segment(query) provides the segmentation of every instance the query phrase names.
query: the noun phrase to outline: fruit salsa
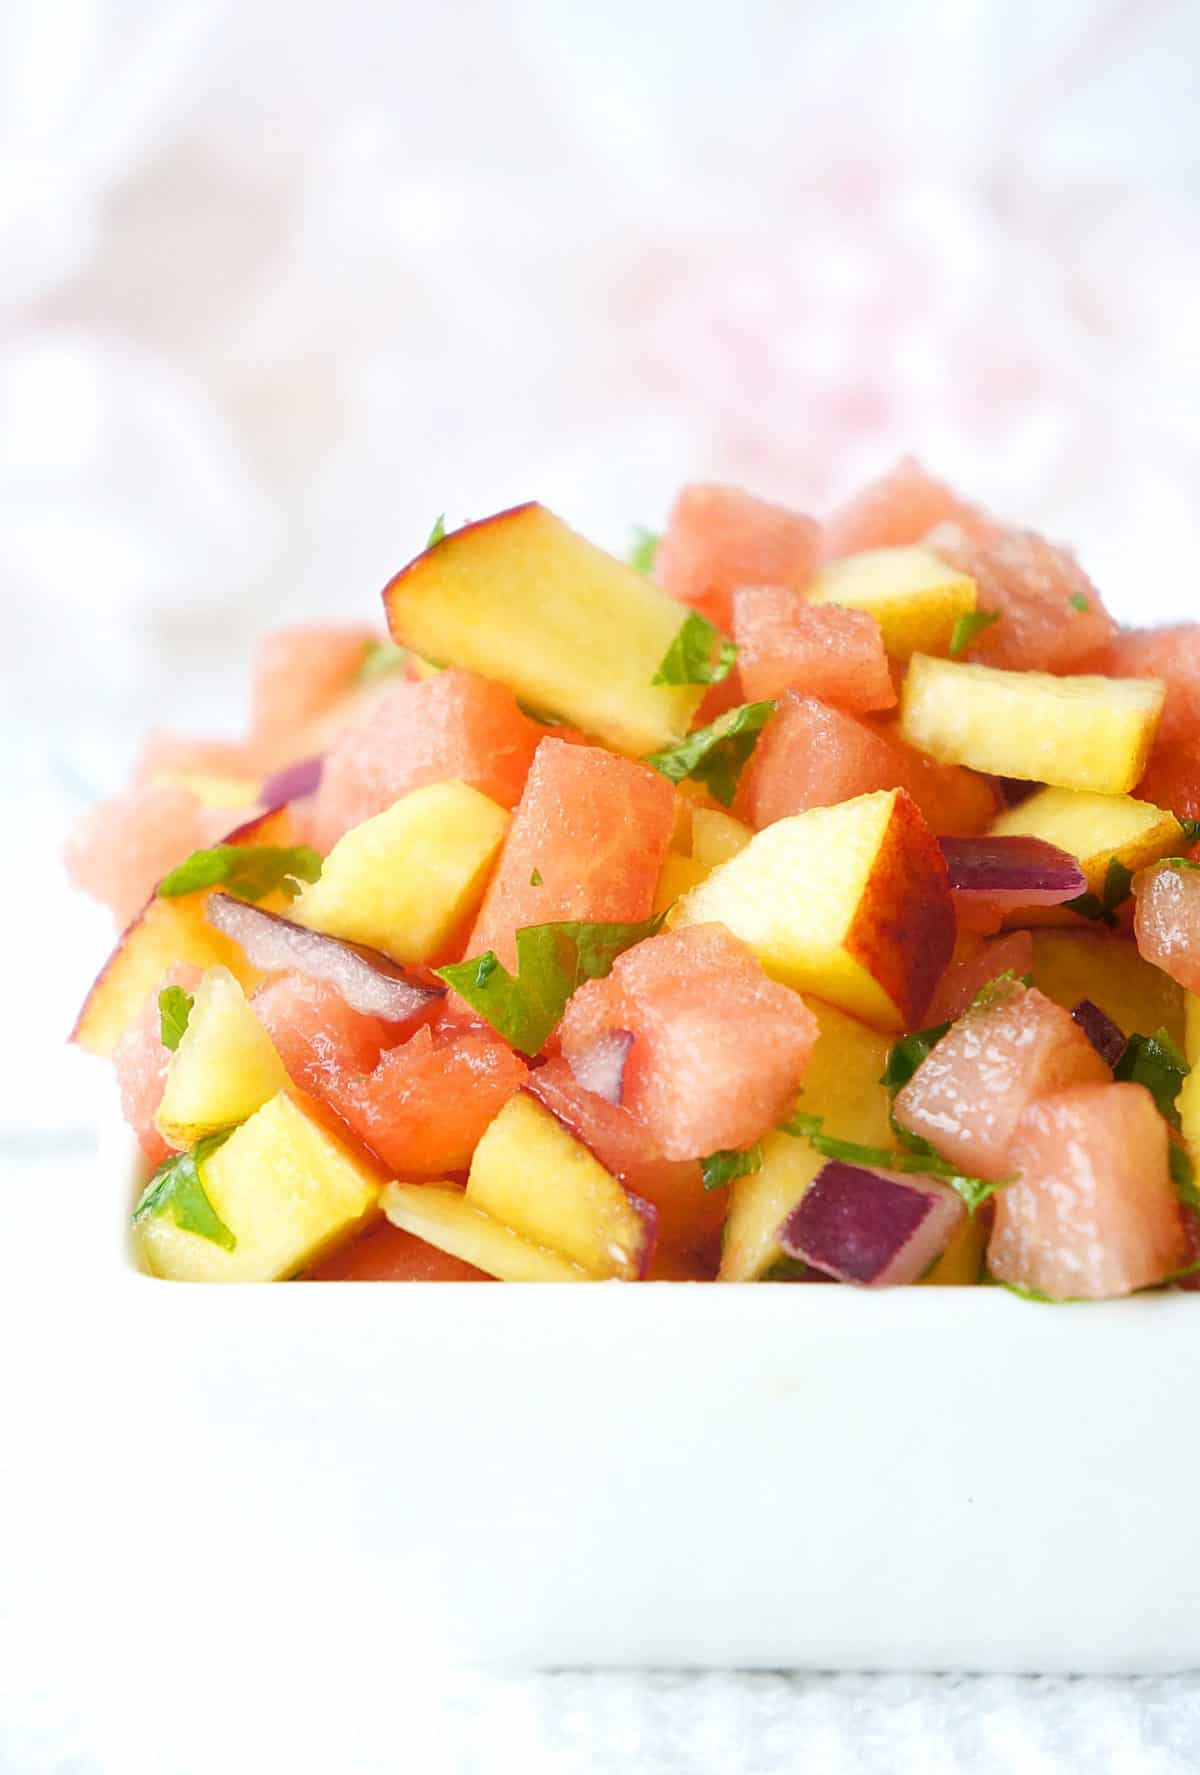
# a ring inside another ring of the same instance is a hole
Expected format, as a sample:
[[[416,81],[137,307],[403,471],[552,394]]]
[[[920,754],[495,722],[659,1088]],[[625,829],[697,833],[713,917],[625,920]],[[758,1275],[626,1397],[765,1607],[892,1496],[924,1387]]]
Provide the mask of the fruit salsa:
[[[1100,1299],[1191,1281],[1200,1248],[1200,876],[1200,625],[1120,630],[1073,556],[1037,535],[1006,526],[907,459],[821,523],[724,485],[685,486],[659,539],[644,534],[629,562],[601,551],[536,502],[432,536],[382,594],[386,624],[286,627],[260,643],[245,741],[150,736],[129,789],[87,813],[68,844],[74,880],[110,906],[123,933],[77,1020],[74,1040],[110,1060],[145,1169],[131,1212],[137,1260],[153,1276],[186,1280],[686,1281],[1002,1285],[1039,1299]]]

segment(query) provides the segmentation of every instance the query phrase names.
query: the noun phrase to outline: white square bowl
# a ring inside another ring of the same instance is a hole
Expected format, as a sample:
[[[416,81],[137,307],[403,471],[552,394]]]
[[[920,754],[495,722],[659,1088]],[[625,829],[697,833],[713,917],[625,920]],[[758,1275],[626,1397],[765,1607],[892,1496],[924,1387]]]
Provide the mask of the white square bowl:
[[[110,1232],[106,1356],[136,1378],[97,1458],[116,1476],[112,1545],[123,1585],[165,1635],[281,1636],[303,1619],[307,1644],[353,1635],[471,1661],[529,1666],[594,1665],[1142,1673],[1200,1665],[1198,1456],[1200,1300],[1190,1295],[1148,1297],[1100,1306],[1030,1304],[1000,1289],[866,1291],[808,1286],[180,1286],[143,1277]],[[127,1556],[146,1543],[147,1491],[162,1473],[184,1475],[197,1520],[168,1508],[146,1559]],[[131,1184],[131,1143],[115,1132],[107,1142],[108,1228],[126,1220]],[[303,1573],[321,1573],[319,1619],[305,1619]]]

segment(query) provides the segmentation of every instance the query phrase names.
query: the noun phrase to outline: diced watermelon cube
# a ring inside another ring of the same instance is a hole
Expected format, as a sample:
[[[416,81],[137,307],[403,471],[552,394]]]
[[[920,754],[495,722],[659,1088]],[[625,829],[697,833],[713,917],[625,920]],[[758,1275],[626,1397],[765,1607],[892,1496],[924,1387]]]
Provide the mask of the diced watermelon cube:
[[[128,1025],[118,1041],[112,1056],[124,1118],[136,1135],[143,1154],[151,1167],[157,1167],[167,1156],[170,1149],[158,1131],[154,1120],[162,1098],[170,1052],[161,1040],[160,990],[174,984],[191,993],[201,978],[201,969],[185,964],[170,967],[159,988],[147,995],[140,1013]]]
[[[1118,632],[1089,668],[1105,675],[1121,678],[1158,678],[1166,685],[1166,697],[1157,733],[1157,743],[1169,748],[1200,739],[1200,623],[1186,623],[1155,629],[1129,629]]]
[[[954,961],[942,976],[925,1016],[926,1024],[931,1026],[954,1020],[969,1008],[977,993],[991,982],[1009,971],[1018,978],[1032,972],[1034,961],[1033,939],[1028,930],[1018,930],[978,946],[973,954]]]
[[[264,763],[260,749],[250,742],[186,736],[164,729],[156,729],[147,734],[140,749],[132,775],[132,781],[143,783],[178,774],[217,778],[241,778],[256,780],[264,774]]]
[[[1008,1155],[1016,1181],[997,1192],[994,1230],[988,1246],[988,1267],[999,1280],[1055,1298],[1111,1299],[1160,1282],[1188,1262],[1188,1243],[1168,1169],[1168,1132],[1147,1089],[1135,1083],[1077,1085],[1040,1098],[1019,1120]]]
[[[524,926],[566,920],[627,924],[649,918],[675,820],[675,793],[666,778],[650,768],[604,750],[547,738],[539,744],[518,807],[464,953],[471,957],[492,949],[510,970],[516,964],[515,933]]]
[[[325,1081],[324,1098],[363,1142],[400,1176],[436,1178],[465,1170],[483,1132],[527,1075],[526,1065],[492,1032],[477,1030],[431,1032],[426,1025],[404,1043],[384,1052],[374,1070],[364,1076],[335,1074]]]
[[[260,637],[255,654],[251,698],[251,732],[256,743],[271,747],[285,743],[329,710],[355,684],[370,645],[380,637],[366,625],[304,624],[277,629]]]
[[[1070,1013],[1035,989],[1015,983],[985,1003],[967,1011],[932,1050],[894,1100],[894,1116],[901,1125],[932,1143],[940,1154],[967,1174],[994,1181],[1007,1175],[1011,1165],[1009,1149],[1015,1127],[1029,1104],[1048,1093],[1073,1085],[1111,1080],[1110,1071]]]
[[[331,985],[290,972],[267,982],[253,995],[252,1004],[294,1082],[314,1096],[325,1098],[332,1083],[373,1070],[382,1051],[398,1041],[401,1031],[379,1019],[351,1009]]]
[[[813,807],[829,806],[862,794],[899,787],[907,788],[933,830],[940,835],[968,835],[986,828],[997,809],[994,791],[982,778],[965,769],[926,758],[887,732],[810,696],[788,690],[767,723],[740,781],[733,811],[757,829]]]
[[[669,594],[698,610],[726,634],[732,625],[732,594],[739,585],[772,585],[801,590],[813,576],[819,536],[818,527],[811,519],[730,486],[693,483],[683,487],[677,497],[656,556],[655,579]]]
[[[110,908],[118,927],[124,928],[147,902],[161,878],[194,850],[215,844],[246,820],[246,808],[222,809],[206,806],[195,792],[176,784],[139,783],[87,810],[70,832],[63,857],[73,882]]]
[[[307,1279],[313,1281],[411,1282],[492,1281],[492,1277],[384,1220],[369,1227],[348,1244],[323,1259],[307,1272]]]
[[[1156,740],[1147,768],[1135,792],[1138,798],[1170,811],[1181,819],[1200,819],[1200,734],[1191,739],[1165,745]]]
[[[401,677],[374,699],[327,753],[322,781],[309,816],[310,842],[327,852],[346,831],[385,810],[410,791],[427,783],[459,779],[508,808],[516,805],[543,729],[521,712],[511,691],[501,684],[464,671],[446,670],[418,683]]]
[[[697,1160],[670,1160],[661,1154],[644,1126],[624,1106],[610,1103],[578,1083],[566,1059],[554,1058],[532,1070],[527,1088],[628,1188],[657,1208],[660,1245],[682,1252],[697,1252],[716,1256],[715,1247],[727,1204],[721,1192],[705,1192]]]
[[[922,541],[932,528],[947,521],[958,524],[967,535],[984,537],[995,528],[985,513],[956,494],[949,486],[928,474],[914,457],[902,457],[888,472],[863,487],[825,521],[821,533],[821,559],[829,560],[879,548],[908,545]]]
[[[969,659],[1006,670],[1033,670],[1066,674],[1086,670],[1116,630],[1096,590],[1070,553],[1032,532],[1006,528],[986,540],[975,540],[953,524],[936,529],[927,540],[943,559],[976,579],[979,609],[998,613],[998,620],[980,631],[967,651]]]
[[[1135,898],[1134,930],[1139,954],[1192,993],[1200,993],[1200,871],[1160,865],[1141,870],[1132,881]]]
[[[869,613],[830,605],[807,605],[795,591],[774,587],[748,587],[735,591],[733,624],[742,687],[746,700],[762,700],[792,688],[854,713],[893,708],[897,699],[879,624]]]
[[[634,1038],[624,1067],[622,1104],[644,1126],[659,1149],[670,1159],[688,1159],[747,1145],[787,1118],[818,1033],[817,1020],[792,990],[769,980],[750,949],[721,925],[694,925],[649,939],[620,955],[607,979],[585,982],[570,1001],[559,1028],[562,1050],[569,1062],[611,1029],[629,1030]]]

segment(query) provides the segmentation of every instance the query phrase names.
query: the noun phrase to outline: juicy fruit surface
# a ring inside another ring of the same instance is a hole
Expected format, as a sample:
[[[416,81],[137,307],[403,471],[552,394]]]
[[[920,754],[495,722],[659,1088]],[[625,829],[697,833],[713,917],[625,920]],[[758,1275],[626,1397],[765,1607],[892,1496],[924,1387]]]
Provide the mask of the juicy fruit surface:
[[[516,965],[515,934],[523,926],[567,920],[612,923],[637,922],[649,917],[675,819],[675,798],[669,783],[655,771],[602,750],[545,738],[539,746],[494,875],[464,950],[470,956],[493,950],[508,969]]]
[[[892,708],[897,700],[878,622],[866,611],[808,604],[787,588],[751,587],[734,592],[733,635],[738,648],[738,668],[744,700],[764,700],[789,689],[799,689],[844,709],[865,712]]]
[[[607,979],[586,982],[571,999],[558,1032],[568,1062],[612,1029],[629,1030],[634,1037],[624,1068],[622,1102],[669,1159],[690,1159],[748,1144],[786,1117],[817,1035],[817,1024],[801,998],[768,980],[752,952],[720,925],[697,925],[648,939],[619,957]]]
[[[935,530],[928,540],[940,555],[975,579],[979,609],[995,613],[999,619],[977,634],[970,647],[970,658],[1004,669],[1068,674],[1089,669],[1094,655],[1111,639],[1116,630],[1096,590],[1071,555],[1033,532],[1007,529],[981,540],[971,538],[950,524]]]
[[[112,1055],[124,1119],[136,1136],[145,1159],[153,1169],[167,1157],[170,1148],[157,1127],[155,1118],[162,1098],[170,1052],[162,1042],[159,990],[174,985],[190,993],[202,978],[200,968],[178,964],[167,970],[159,987],[148,994],[140,1013],[132,1020],[120,1038]]]
[[[312,1266],[305,1274],[312,1281],[405,1282],[446,1282],[489,1281],[494,1279],[472,1265],[385,1221],[370,1227],[346,1245]]]
[[[1181,988],[1166,974],[1142,959],[1132,941],[1097,930],[1037,930],[1033,934],[1035,984],[1049,997],[1069,1011],[1085,997],[1096,1003],[1125,1033],[1152,1032],[1164,1026],[1177,1045],[1184,1042],[1184,995]]]
[[[944,858],[918,809],[902,790],[860,796],[835,807],[817,808],[767,826],[736,857],[713,872],[676,908],[676,926],[721,921],[755,951],[769,975],[801,991],[809,991],[880,1027],[901,1030],[919,1019],[954,948],[954,915]]]
[[[655,559],[655,576],[659,584],[675,599],[696,609],[722,631],[729,633],[733,623],[733,593],[742,586],[776,586],[802,591],[815,570],[819,538],[818,526],[806,517],[728,486],[694,484],[683,487],[676,499]]]
[[[926,546],[875,549],[832,562],[821,571],[805,595],[818,606],[832,605],[867,613],[877,620],[887,652],[899,660],[907,660],[916,652],[943,654],[952,646],[957,623],[976,609],[976,583]]]
[[[1045,788],[999,816],[990,830],[999,835],[1026,834],[1041,838],[1076,857],[1087,876],[1088,892],[1102,894],[1110,862],[1114,859],[1132,871],[1168,853],[1178,853],[1184,840],[1178,821],[1171,813],[1128,795],[1105,795],[1060,788]]]
[[[1136,897],[1135,932],[1140,955],[1193,994],[1200,990],[1200,871],[1164,865],[1146,870],[1133,882]]]
[[[465,671],[445,671],[420,682],[403,679],[389,686],[326,755],[323,777],[309,819],[310,842],[327,852],[345,832],[391,807],[398,799],[424,784],[458,779],[507,809],[517,803],[543,729],[521,712],[509,688]]]
[[[177,784],[152,782],[129,789],[91,809],[71,832],[65,852],[67,870],[75,884],[109,907],[119,928],[127,925],[149,898],[159,880],[194,850],[218,842],[245,819],[244,809],[208,807],[196,792]]]
[[[1144,1087],[1127,1083],[1082,1086],[1045,1096],[1023,1115],[1011,1144],[1011,1160],[1019,1180],[997,1193],[995,1226],[988,1248],[989,1268],[999,1280],[1055,1298],[1111,1299],[1160,1282],[1189,1261],[1183,1222],[1167,1170],[1167,1128]]]
[[[937,525],[949,522],[958,525],[969,535],[986,536],[994,527],[982,511],[959,496],[949,485],[929,474],[915,458],[906,455],[886,473],[857,492],[825,521],[821,534],[821,559],[831,560],[868,550],[920,543]]]
[[[324,1099],[337,1079],[371,1072],[377,1064],[383,1049],[396,1042],[395,1028],[374,1017],[365,1016],[349,1007],[332,986],[294,974],[284,974],[269,981],[254,994],[251,1004],[294,1083],[313,1096]]]
[[[485,1129],[527,1077],[526,1064],[490,1031],[441,1032],[436,1036],[424,1026],[410,1040],[383,1053],[373,1071],[364,1075],[333,1073],[324,1083],[323,1096],[357,1136],[400,1177],[438,1177],[465,1170]]]
[[[182,1149],[213,1133],[245,1121],[289,1083],[285,1067],[234,975],[225,968],[209,968],[197,985],[186,1028],[167,1067],[164,1089],[156,1118],[158,1129],[172,1146]]]
[[[305,624],[278,629],[263,636],[256,649],[251,694],[251,730],[254,741],[266,748],[287,746],[290,736],[310,726],[352,687],[378,634],[364,625]]]
[[[1011,1167],[1009,1148],[1016,1125],[1027,1107],[1037,1098],[1070,1085],[1104,1081],[1111,1077],[1106,1065],[1069,1013],[1037,991],[1015,984],[989,1002],[967,1012],[936,1045],[895,1099],[895,1120],[936,1147],[940,1154],[968,1174],[995,1181],[1007,1175]]]

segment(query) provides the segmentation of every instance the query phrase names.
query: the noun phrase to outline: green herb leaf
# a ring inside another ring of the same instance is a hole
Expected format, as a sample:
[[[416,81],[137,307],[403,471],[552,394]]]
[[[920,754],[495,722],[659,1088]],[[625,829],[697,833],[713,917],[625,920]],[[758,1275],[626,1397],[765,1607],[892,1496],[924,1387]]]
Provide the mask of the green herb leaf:
[[[762,1282],[802,1282],[814,1280],[820,1274],[809,1265],[801,1260],[780,1256],[757,1279]]]
[[[1133,873],[1114,855],[1109,861],[1101,897],[1087,893],[1065,903],[1068,909],[1094,921],[1113,928],[1117,923],[1116,910],[1129,896]]]
[[[1180,1203],[1200,1214],[1200,1189],[1196,1187],[1194,1166],[1186,1147],[1173,1140],[1169,1144],[1169,1164],[1170,1176]]]
[[[1186,857],[1166,857],[1159,860],[1158,866],[1166,867],[1178,871],[1200,871],[1200,863]]]
[[[403,667],[409,656],[408,650],[389,641],[368,642],[356,681],[363,682],[387,675]]]
[[[1115,1080],[1140,1083],[1150,1091],[1161,1114],[1173,1127],[1180,1127],[1180,1117],[1176,1105],[1176,1099],[1189,1070],[1188,1063],[1165,1028],[1160,1028],[1152,1035],[1134,1034],[1129,1037],[1125,1050],[1114,1068]]]
[[[761,1144],[756,1142],[747,1149],[720,1150],[700,1159],[703,1185],[707,1192],[726,1185],[738,1177],[755,1174],[761,1169],[763,1163]]]
[[[1071,594],[1069,601],[1071,608],[1078,612],[1087,613],[1090,609],[1090,603],[1085,593],[1077,591]]]
[[[560,1018],[570,996],[584,980],[606,977],[620,953],[659,931],[665,914],[638,923],[609,924],[566,921],[525,927],[516,933],[517,971],[513,976],[492,952],[435,970],[447,983],[472,1005],[513,1047],[530,1056],[538,1054]]]
[[[629,556],[629,564],[646,577],[650,577],[653,571],[656,555],[661,539],[660,535],[648,529],[639,526],[634,529],[634,541]]]
[[[531,872],[530,881],[530,885],[536,887],[543,885],[543,878],[539,869],[535,866]]]
[[[1187,841],[1194,844],[1200,840],[1200,821],[1180,816],[1176,816],[1178,822]]]
[[[425,545],[426,552],[438,545],[446,537],[445,520],[445,513],[438,515],[431,529]]]
[[[893,1128],[901,1145],[896,1149],[868,1146],[827,1135],[823,1130],[823,1117],[798,1112],[782,1129],[785,1133],[808,1140],[813,1149],[826,1158],[870,1168],[881,1168],[908,1174],[924,1174],[948,1183],[958,1192],[971,1215],[996,1190],[1014,1181],[1008,1178],[992,1182],[964,1174],[939,1155],[930,1143],[906,1130],[893,1120]]]
[[[889,1053],[884,1073],[878,1081],[894,1094],[910,1080],[936,1043],[947,1033],[951,1026],[948,1022],[909,1034],[893,1045]]]
[[[234,1130],[226,1129],[200,1140],[190,1151],[170,1155],[153,1174],[131,1217],[134,1224],[149,1216],[169,1214],[177,1226],[233,1252],[236,1247],[236,1238],[214,1209],[204,1188],[201,1168],[205,1160],[227,1140]]]
[[[158,998],[161,1039],[164,1047],[173,1052],[177,1049],[186,1030],[194,1001],[193,997],[176,984],[161,989]]]
[[[727,807],[732,803],[741,771],[757,742],[759,733],[776,706],[773,700],[742,705],[725,713],[708,726],[697,730],[673,747],[649,755],[643,760],[676,784],[689,777],[705,785],[715,798]]]
[[[1020,984],[1028,988],[1033,984],[1032,974],[1026,973],[1018,977],[1013,969],[1007,969],[984,984],[973,996],[970,1009],[986,1008],[1000,998],[1006,996],[1013,986]]]
[[[715,626],[696,611],[686,618],[651,681],[652,685],[709,685],[721,682],[726,678],[736,662],[738,649],[732,641],[722,638]],[[719,642],[719,649],[714,663],[713,653]]]
[[[983,610],[977,609],[961,615],[957,618],[952,631],[949,649],[950,656],[958,657],[970,646],[980,633],[1000,620],[1002,612],[998,610]]]
[[[223,885],[235,897],[257,902],[275,891],[282,891],[290,901],[299,894],[302,882],[315,882],[321,874],[322,860],[318,852],[306,846],[289,847],[223,844],[195,852],[163,878],[156,889],[159,897],[178,897],[200,890]]]

